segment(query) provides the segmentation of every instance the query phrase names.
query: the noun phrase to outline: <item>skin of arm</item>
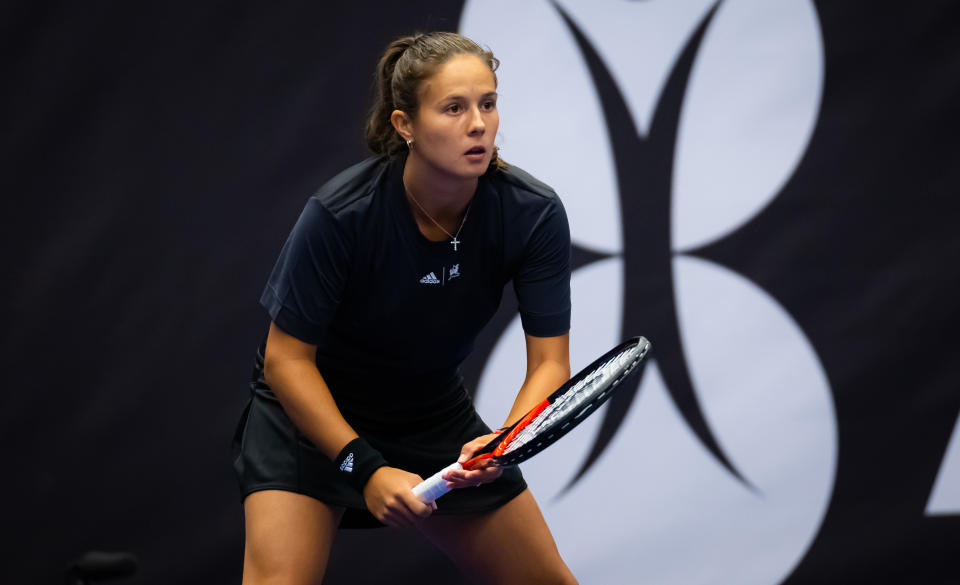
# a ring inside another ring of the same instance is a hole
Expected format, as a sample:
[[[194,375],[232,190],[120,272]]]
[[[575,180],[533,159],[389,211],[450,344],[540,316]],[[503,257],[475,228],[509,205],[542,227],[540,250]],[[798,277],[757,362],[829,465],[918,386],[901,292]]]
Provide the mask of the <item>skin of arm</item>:
[[[304,342],[290,335],[271,322],[264,357],[264,372],[266,381],[281,403],[286,413],[294,423],[311,441],[316,447],[330,459],[334,460],[345,445],[359,436],[343,417],[338,408],[325,381],[316,366],[316,346]]]
[[[344,446],[358,436],[340,412],[315,362],[316,346],[304,342],[290,335],[271,323],[268,335],[264,359],[264,377],[289,417],[317,448],[331,460],[335,460]],[[410,527],[431,514],[436,505],[425,505],[409,490],[422,480],[418,475],[390,467],[381,467],[373,473],[364,488],[364,495],[368,508],[378,520],[392,527]]]
[[[525,334],[527,367],[525,378],[512,407],[502,426],[506,427],[516,422],[533,407],[544,399],[570,378],[571,373],[569,357],[569,333],[555,337],[535,337]]]
[[[571,377],[569,358],[569,333],[554,337],[535,337],[525,334],[527,366],[525,378],[503,426],[508,426],[519,420],[523,415],[548,396]],[[466,487],[489,482],[499,477],[502,472],[501,468],[491,465],[470,471],[460,470],[447,472],[442,476],[455,487]],[[494,435],[485,435],[475,439],[464,445],[458,461],[462,463],[472,457],[473,453],[483,447],[492,439]]]

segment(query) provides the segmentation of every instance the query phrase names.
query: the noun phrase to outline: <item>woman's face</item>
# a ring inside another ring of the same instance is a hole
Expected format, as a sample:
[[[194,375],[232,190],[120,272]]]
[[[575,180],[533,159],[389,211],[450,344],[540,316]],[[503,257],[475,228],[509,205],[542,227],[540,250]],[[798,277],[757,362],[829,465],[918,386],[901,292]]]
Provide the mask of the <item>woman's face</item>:
[[[480,58],[472,55],[458,55],[453,57],[422,83],[420,90],[420,106],[414,119],[409,122],[409,130],[414,141],[411,155],[421,157],[423,161],[441,173],[462,178],[477,178],[486,171],[492,157],[494,144],[499,124],[499,116],[496,105],[497,98],[494,74]]]

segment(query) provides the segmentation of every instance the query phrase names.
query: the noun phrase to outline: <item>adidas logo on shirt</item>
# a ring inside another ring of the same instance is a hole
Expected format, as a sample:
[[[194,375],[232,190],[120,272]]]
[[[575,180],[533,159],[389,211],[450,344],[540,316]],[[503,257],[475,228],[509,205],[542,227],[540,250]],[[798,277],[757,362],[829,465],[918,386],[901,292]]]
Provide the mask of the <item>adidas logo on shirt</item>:
[[[430,272],[429,274],[421,278],[419,281],[422,284],[440,284],[440,280],[436,276],[434,272]]]
[[[346,472],[347,473],[351,473],[353,470],[354,455],[351,451],[339,467],[340,471]]]

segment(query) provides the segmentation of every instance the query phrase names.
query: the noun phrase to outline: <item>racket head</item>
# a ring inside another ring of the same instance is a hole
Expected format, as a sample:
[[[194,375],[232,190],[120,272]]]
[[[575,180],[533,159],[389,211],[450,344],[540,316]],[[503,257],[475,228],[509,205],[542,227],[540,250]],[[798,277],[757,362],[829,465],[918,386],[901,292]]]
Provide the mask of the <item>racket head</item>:
[[[621,343],[595,360],[572,377],[525,417],[501,433],[476,454],[491,454],[498,466],[515,465],[535,455],[561,438],[606,402],[623,381],[635,370],[650,350],[651,344],[645,337],[638,336]],[[532,436],[523,437],[524,431]],[[512,444],[522,439],[522,444]],[[531,425],[537,425],[535,433]],[[542,412],[534,412],[539,408]]]

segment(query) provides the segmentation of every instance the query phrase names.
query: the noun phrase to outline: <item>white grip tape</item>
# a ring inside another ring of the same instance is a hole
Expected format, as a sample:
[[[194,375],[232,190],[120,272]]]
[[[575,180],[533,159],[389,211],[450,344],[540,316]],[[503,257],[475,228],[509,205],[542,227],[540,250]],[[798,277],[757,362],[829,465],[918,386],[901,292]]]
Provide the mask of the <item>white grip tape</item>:
[[[459,462],[455,462],[439,471],[413,488],[412,492],[425,503],[432,503],[437,499],[450,491],[445,480],[441,476],[449,470],[459,470],[463,469]]]

